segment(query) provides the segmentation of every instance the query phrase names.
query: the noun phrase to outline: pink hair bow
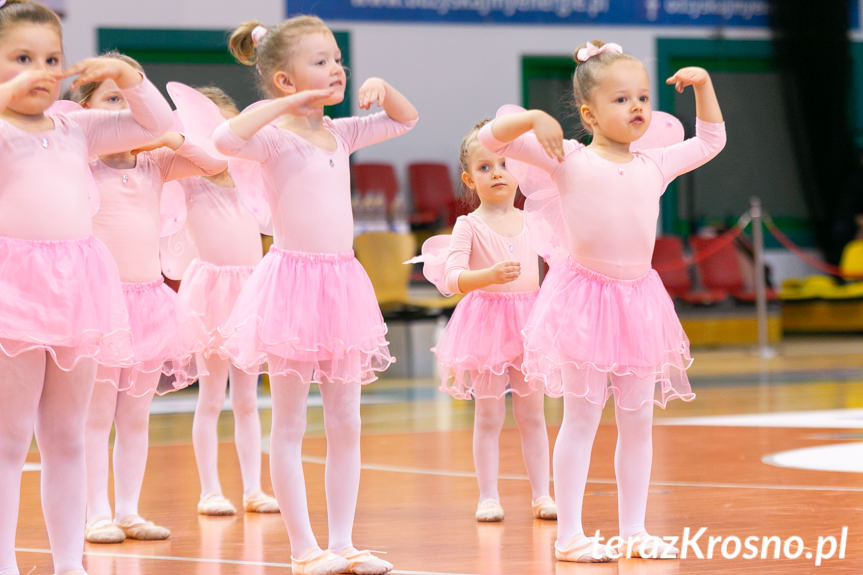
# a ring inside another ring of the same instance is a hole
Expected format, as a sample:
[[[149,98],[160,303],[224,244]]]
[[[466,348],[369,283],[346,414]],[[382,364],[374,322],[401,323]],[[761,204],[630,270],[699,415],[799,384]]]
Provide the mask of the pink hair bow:
[[[613,43],[608,43],[598,48],[593,42],[588,42],[585,47],[579,49],[576,54],[576,58],[578,62],[585,62],[590,58],[599,54],[607,52],[620,54],[623,53],[623,49],[619,44]]]
[[[254,45],[257,46],[263,37],[268,32],[267,28],[261,25],[258,25],[252,30],[251,35]]]
[[[2,7],[6,4],[6,0],[0,0],[0,7]]]

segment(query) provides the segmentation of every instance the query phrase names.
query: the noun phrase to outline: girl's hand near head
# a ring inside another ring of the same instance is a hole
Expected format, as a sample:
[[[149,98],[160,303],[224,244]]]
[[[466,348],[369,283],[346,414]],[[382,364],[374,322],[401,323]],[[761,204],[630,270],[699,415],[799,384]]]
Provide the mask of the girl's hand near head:
[[[383,107],[386,100],[387,88],[387,84],[383,79],[373,77],[368,79],[363,83],[358,92],[358,107],[367,111],[373,105],[377,105]]]
[[[666,80],[666,84],[673,84],[677,93],[682,93],[685,87],[690,85],[694,87],[702,86],[710,80],[709,74],[705,69],[698,67],[686,67],[680,69],[673,75]]]
[[[391,119],[400,122],[412,122],[418,118],[417,111],[407,98],[382,78],[372,77],[363,82],[358,93],[358,106],[362,109],[370,109],[372,105],[379,105]]]
[[[64,77],[77,76],[71,85],[73,89],[92,82],[101,82],[108,79],[113,80],[121,90],[128,89],[138,85],[143,79],[143,74],[131,65],[119,59],[104,57],[95,57],[83,60],[67,69],[64,73]]]
[[[545,151],[549,156],[558,160],[562,161],[564,157],[563,144],[563,132],[562,128],[557,120],[549,114],[540,110],[535,110],[532,121],[534,134]]]
[[[49,84],[52,88],[62,80],[63,75],[44,70],[29,70],[15,76],[6,82],[0,84],[0,110],[5,109],[9,102],[16,98],[26,96],[32,89]]]
[[[499,116],[493,121],[491,130],[493,137],[502,142],[511,142],[523,134],[532,130],[542,147],[549,156],[560,161],[564,159],[563,142],[563,131],[558,121],[547,113],[541,110],[534,109]]]
[[[520,275],[520,263],[516,261],[504,261],[496,264],[490,268],[492,279],[492,283],[497,284],[503,284],[511,282],[517,279]]]
[[[692,86],[695,93],[696,117],[704,121],[718,123],[723,121],[722,115],[709,73],[705,69],[698,67],[686,67],[679,70],[666,80],[666,84],[674,85],[676,91],[682,93],[687,86]]]
[[[313,90],[305,90],[286,96],[281,97],[278,101],[283,105],[282,113],[297,116],[308,116],[322,113],[323,102],[332,96],[333,89],[315,89]]]

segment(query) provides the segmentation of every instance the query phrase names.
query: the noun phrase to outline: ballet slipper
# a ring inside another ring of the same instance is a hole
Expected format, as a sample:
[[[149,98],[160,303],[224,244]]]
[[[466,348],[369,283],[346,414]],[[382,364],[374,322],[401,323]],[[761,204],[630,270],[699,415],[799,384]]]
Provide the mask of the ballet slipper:
[[[360,551],[352,547],[337,551],[337,554],[343,557],[349,562],[349,567],[344,572],[359,575],[383,575],[390,572],[393,568],[392,564],[372,554],[372,552],[367,550]]]
[[[348,560],[341,556],[328,550],[312,550],[297,558],[291,557],[291,571],[292,575],[333,575],[345,573],[350,564]]]
[[[262,492],[259,492],[249,497],[244,496],[243,501],[244,510],[247,512],[260,513],[279,513],[280,509],[277,501],[274,497],[267,495]]]
[[[492,499],[485,499],[478,504],[475,516],[477,522],[500,522],[504,520],[504,511],[499,501]]]
[[[122,529],[128,539],[143,540],[161,540],[168,539],[171,533],[169,529],[155,524],[151,521],[146,520],[138,515],[131,515],[117,522],[117,526]]]
[[[677,559],[680,553],[679,549],[663,540],[657,536],[650,535],[646,532],[642,532],[623,540],[618,549],[621,557],[651,559]]]
[[[546,495],[537,498],[532,503],[532,508],[533,516],[538,519],[549,520],[555,520],[557,517],[557,508],[553,499],[550,496]]]
[[[582,534],[579,534],[569,539],[565,547],[560,547],[556,540],[554,547],[556,559],[560,561],[583,563],[602,563],[612,561],[611,551],[606,545],[601,543],[594,538],[589,538]]]
[[[198,514],[212,516],[227,516],[236,514],[236,509],[230,501],[225,498],[221,493],[212,493],[205,496],[202,496],[197,505],[197,510]]]
[[[107,517],[102,517],[93,520],[85,526],[85,541],[98,544],[107,544],[122,543],[126,538],[124,531],[120,528]]]

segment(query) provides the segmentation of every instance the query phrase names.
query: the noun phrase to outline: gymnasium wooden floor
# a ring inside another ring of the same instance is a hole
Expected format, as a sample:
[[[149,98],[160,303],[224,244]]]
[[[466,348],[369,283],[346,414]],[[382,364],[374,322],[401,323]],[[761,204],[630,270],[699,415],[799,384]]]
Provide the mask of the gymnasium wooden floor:
[[[658,561],[628,559],[602,566],[555,563],[552,552],[556,523],[532,520],[529,510],[529,492],[516,431],[510,420],[503,434],[500,489],[507,517],[505,523],[478,525],[473,520],[476,492],[471,459],[472,403],[453,401],[437,392],[432,379],[382,380],[365,390],[362,482],[354,534],[357,547],[385,551],[397,574],[428,575],[520,574],[599,575],[863,573],[863,338],[785,340],[775,357],[766,360],[748,350],[724,351],[696,350],[691,378],[698,397],[693,403],[674,402],[666,411],[656,410],[655,453],[647,526],[655,534],[680,536],[706,529],[682,560]],[[191,444],[191,413],[169,413],[152,416],[150,462],[141,505],[142,513],[174,531],[166,542],[129,542],[119,545],[86,545],[86,564],[90,575],[230,575],[290,574],[288,537],[278,516],[239,515],[228,518],[203,518],[195,513],[198,485]],[[608,409],[594,449],[585,504],[585,527],[611,537],[617,530],[613,453],[616,432]],[[21,575],[53,573],[39,504],[38,471],[25,471],[17,543]],[[327,541],[322,481],[325,447],[319,403],[312,398],[304,455],[313,525],[322,543]],[[239,504],[241,491],[229,412],[222,415],[221,474],[227,496]],[[180,411],[195,398],[188,394],[160,399],[158,411]],[[546,402],[552,440],[560,420],[560,401]],[[710,536],[721,538],[714,545],[713,558],[707,558]],[[270,412],[262,409],[263,431],[269,430]],[[736,546],[751,537],[757,552]],[[816,555],[828,556],[834,542],[833,555],[816,567]],[[778,540],[785,549],[774,559]],[[39,463],[35,450],[29,461]]]

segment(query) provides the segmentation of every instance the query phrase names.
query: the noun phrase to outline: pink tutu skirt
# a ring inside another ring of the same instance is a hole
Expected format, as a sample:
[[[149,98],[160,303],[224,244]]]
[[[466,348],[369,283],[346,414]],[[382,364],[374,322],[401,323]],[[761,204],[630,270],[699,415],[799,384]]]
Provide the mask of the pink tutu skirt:
[[[537,389],[538,385],[527,380],[522,369],[524,346],[521,333],[537,300],[537,291],[525,292],[495,292],[476,290],[469,293],[457,306],[444,332],[433,351],[436,355],[441,378],[440,390],[460,399],[473,399],[500,398],[511,392],[525,397]]]
[[[128,311],[133,341],[134,363],[131,367],[124,369],[99,366],[96,381],[110,383],[134,397],[140,397],[155,391],[161,395],[188,386],[199,376],[192,346],[184,335],[190,331],[180,316],[177,295],[159,279],[154,281],[122,283],[122,289]],[[158,378],[138,378],[142,374],[162,373],[168,378],[160,383]]]
[[[67,240],[34,240],[0,237],[0,352],[11,357],[33,350],[46,350],[61,370],[70,371],[83,358],[91,358],[103,365],[125,366],[132,363],[132,337],[116,264],[107,248],[93,236],[81,239]]]
[[[194,259],[183,275],[178,295],[180,307],[184,314],[196,320],[197,327],[190,337],[194,349],[208,355],[214,353],[222,355],[223,338],[222,333],[243,287],[253,272],[254,266],[234,266],[218,265],[198,259]]]
[[[546,395],[557,397],[564,395],[582,397],[597,405],[604,405],[610,391],[614,393],[618,408],[634,410],[651,401],[664,408],[669,400],[677,398],[687,401],[694,399],[686,373],[692,361],[689,350],[689,342],[675,312],[672,302],[655,269],[634,280],[621,280],[597,273],[569,260],[552,266],[542,285],[533,313],[525,328],[525,370],[529,377],[541,377],[545,382]]]
[[[370,281],[364,269],[351,253],[309,253],[288,251],[272,247],[256,268],[241,292],[223,334],[226,338],[223,349],[235,365],[250,373],[260,373],[263,362],[268,364],[266,371],[271,375],[292,375],[306,382],[368,383],[377,379],[374,371],[382,371],[395,361],[389,352],[385,325]]]

